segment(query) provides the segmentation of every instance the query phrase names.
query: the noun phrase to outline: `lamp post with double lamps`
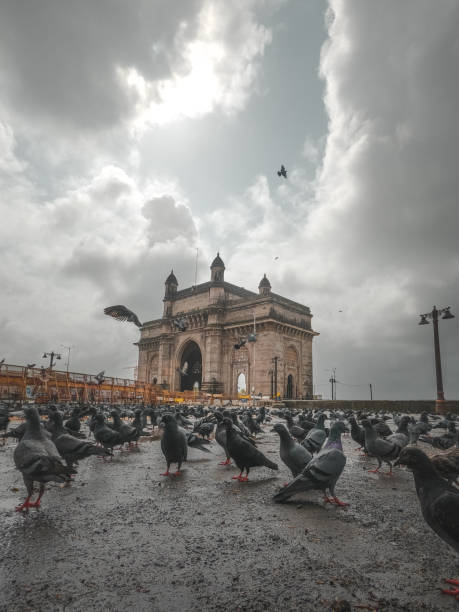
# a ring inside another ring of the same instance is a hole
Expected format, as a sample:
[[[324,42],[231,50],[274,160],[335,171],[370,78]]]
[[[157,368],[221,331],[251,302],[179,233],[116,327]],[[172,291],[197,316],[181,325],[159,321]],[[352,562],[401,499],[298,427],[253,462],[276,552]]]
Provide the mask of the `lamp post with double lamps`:
[[[438,309],[435,305],[432,311],[428,313],[420,314],[421,319],[418,325],[425,325],[429,324],[429,319],[431,319],[433,323],[434,339],[434,347],[435,361],[436,377],[437,393],[436,408],[437,412],[443,412],[445,407],[443,404],[445,400],[444,395],[442,375],[441,361],[439,337],[438,324],[439,314],[442,319],[451,319],[456,317],[450,311],[450,306],[444,308]]]

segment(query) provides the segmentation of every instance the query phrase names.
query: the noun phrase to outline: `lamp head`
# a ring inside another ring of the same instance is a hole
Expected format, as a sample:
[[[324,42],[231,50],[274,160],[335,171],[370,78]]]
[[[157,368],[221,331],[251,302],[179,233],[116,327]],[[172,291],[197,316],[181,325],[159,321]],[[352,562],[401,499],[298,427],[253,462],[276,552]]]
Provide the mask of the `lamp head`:
[[[454,316],[450,311],[450,308],[452,307],[446,307],[444,310],[444,315],[443,313],[442,319],[450,319],[455,318],[455,314]]]

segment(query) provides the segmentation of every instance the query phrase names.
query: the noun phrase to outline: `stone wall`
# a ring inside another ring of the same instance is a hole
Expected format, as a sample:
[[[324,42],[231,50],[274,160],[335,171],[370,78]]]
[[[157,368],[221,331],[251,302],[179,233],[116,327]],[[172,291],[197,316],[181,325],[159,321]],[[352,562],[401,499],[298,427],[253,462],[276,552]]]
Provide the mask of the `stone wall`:
[[[347,411],[351,410],[356,412],[360,410],[376,412],[399,413],[419,413],[424,412],[445,414],[451,412],[459,414],[459,400],[450,400],[438,406],[436,400],[396,400],[392,401],[386,400],[334,400],[284,400],[283,403],[286,407],[309,410],[332,410]]]

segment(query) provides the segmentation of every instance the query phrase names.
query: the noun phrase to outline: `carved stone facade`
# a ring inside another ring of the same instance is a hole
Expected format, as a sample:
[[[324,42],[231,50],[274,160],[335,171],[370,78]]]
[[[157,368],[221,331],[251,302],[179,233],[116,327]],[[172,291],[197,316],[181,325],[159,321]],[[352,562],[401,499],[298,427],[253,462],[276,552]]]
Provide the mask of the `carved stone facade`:
[[[143,323],[139,345],[138,378],[143,381],[154,382],[172,390],[190,389],[197,386],[205,391],[237,395],[238,376],[244,373],[247,390],[256,395],[299,398],[312,397],[312,339],[318,334],[312,330],[310,308],[271,292],[271,286],[265,274],[260,283],[258,294],[224,281],[225,265],[218,254],[211,266],[211,281],[178,291],[178,282],[172,271],[166,281],[163,318]]]

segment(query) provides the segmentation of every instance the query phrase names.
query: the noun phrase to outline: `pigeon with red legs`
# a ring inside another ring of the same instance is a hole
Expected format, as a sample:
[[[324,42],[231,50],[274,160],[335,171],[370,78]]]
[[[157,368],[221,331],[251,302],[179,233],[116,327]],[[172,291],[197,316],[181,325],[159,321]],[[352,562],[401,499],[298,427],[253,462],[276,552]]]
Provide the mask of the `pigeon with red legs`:
[[[387,474],[388,476],[392,476],[392,461],[395,461],[399,457],[401,450],[401,446],[397,443],[379,438],[376,431],[368,419],[363,419],[362,423],[365,433],[365,447],[369,454],[377,459],[378,463],[378,468],[368,471],[372,473],[379,473],[383,461],[389,465],[390,470]]]
[[[401,451],[397,464],[406,465],[413,473],[416,490],[421,507],[421,511],[425,521],[437,535],[459,554],[459,490],[443,479],[425,453],[418,448],[408,447]],[[443,593],[459,597],[459,580],[444,580],[456,588],[442,589]]]
[[[172,463],[177,463],[177,470],[174,475],[178,476],[181,474],[180,470],[182,463],[186,461],[188,449],[187,436],[185,430],[178,426],[176,419],[171,413],[164,414],[160,425],[164,427],[163,434],[161,440],[161,449],[166,460],[167,468],[165,473],[160,475],[167,476],[171,475],[169,470]]]
[[[15,448],[13,457],[16,467],[22,474],[27,491],[27,497],[22,505],[15,507],[17,511],[27,511],[32,507],[39,508],[45,488],[45,482],[66,482],[75,471],[62,463],[62,459],[55,445],[41,427],[39,414],[35,407],[26,407],[24,411],[26,422],[26,429],[23,436]],[[35,502],[30,501],[34,491],[33,486],[35,481],[40,483],[39,496]]]
[[[277,423],[273,427],[272,431],[277,433],[280,438],[280,457],[283,462],[290,470],[294,478],[300,474],[312,458],[312,454],[300,444],[293,439],[285,425],[281,423]]]
[[[346,458],[342,450],[341,435],[345,430],[344,422],[338,421],[332,424],[327,442],[322,450],[311,460],[297,477],[275,495],[273,497],[275,502],[282,503],[286,501],[291,497],[296,494],[312,490],[318,490],[323,492],[325,502],[333,503],[339,506],[347,506],[348,504],[339,500],[334,491],[337,482],[342,473],[346,463]],[[330,497],[327,496],[327,491],[330,491]]]
[[[230,456],[240,470],[240,475],[234,478],[242,482],[247,482],[250,468],[259,466],[267,467],[273,470],[278,470],[278,466],[266,457],[234,428],[232,420],[225,417],[224,422],[226,430],[227,448]],[[246,477],[243,476],[244,468],[246,471]]]

